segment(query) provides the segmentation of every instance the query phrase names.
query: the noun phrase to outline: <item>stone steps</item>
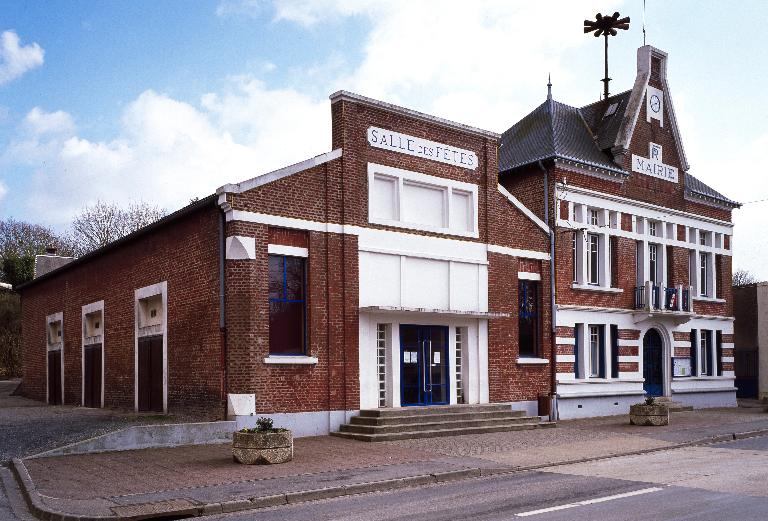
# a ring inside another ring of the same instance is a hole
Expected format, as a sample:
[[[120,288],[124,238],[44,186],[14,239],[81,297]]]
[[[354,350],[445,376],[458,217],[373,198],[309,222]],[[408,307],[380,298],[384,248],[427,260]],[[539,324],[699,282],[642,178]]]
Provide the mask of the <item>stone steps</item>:
[[[471,435],[511,431],[529,430],[543,428],[553,428],[557,425],[553,422],[537,422],[535,423],[511,424],[481,427],[454,428],[420,431],[410,431],[393,433],[373,434],[367,434],[344,432],[332,432],[330,435],[369,442],[397,441],[398,440],[442,437],[464,435]]]
[[[334,432],[330,435],[363,441],[373,442],[486,433],[556,427],[555,423],[541,422],[539,418],[526,416],[522,411],[512,411],[509,404],[486,404],[482,405],[468,405],[390,408],[362,410],[359,415],[350,419],[350,423],[341,426],[339,432]]]

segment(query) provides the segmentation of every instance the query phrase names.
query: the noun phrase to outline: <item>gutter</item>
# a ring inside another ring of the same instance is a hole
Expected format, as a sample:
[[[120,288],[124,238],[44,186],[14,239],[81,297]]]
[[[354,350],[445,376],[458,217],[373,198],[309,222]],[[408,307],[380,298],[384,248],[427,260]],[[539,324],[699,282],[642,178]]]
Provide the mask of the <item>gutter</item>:
[[[538,161],[538,166],[544,173],[544,205],[545,221],[549,229],[550,255],[550,295],[551,317],[551,332],[550,336],[551,352],[550,375],[550,395],[553,399],[550,402],[550,420],[555,421],[559,418],[559,414],[556,408],[557,404],[556,363],[556,317],[557,313],[556,304],[555,271],[555,234],[554,229],[550,226],[549,213],[549,195],[548,191],[549,183],[549,170],[543,165],[542,161]]]

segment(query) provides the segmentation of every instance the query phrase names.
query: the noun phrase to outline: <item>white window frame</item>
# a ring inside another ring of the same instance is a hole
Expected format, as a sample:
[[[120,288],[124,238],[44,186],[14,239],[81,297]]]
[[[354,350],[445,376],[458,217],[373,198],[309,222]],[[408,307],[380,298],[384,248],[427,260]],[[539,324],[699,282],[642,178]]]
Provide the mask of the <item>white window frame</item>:
[[[649,268],[649,280],[656,286],[659,282],[658,278],[659,264],[658,251],[659,245],[653,243],[649,243],[648,246]]]
[[[697,265],[699,272],[699,296],[705,297],[709,296],[709,253],[700,251],[698,254],[698,261]]]
[[[479,237],[478,217],[478,184],[466,183],[420,173],[368,162],[368,219],[370,223],[408,229],[428,231],[450,235],[475,238]],[[404,184],[414,184],[443,190],[443,226],[438,226],[402,221],[402,197]],[[384,219],[373,216],[371,203],[373,195],[374,180],[377,175],[396,179],[397,185],[397,194],[395,201],[396,207],[393,212],[397,219]],[[457,229],[451,221],[452,194],[454,190],[469,193],[471,202],[470,230]]]
[[[597,209],[593,208],[589,208],[587,218],[588,216],[588,223],[586,224],[589,224],[593,226],[598,226],[600,225],[599,218],[599,212]]]
[[[592,285],[600,285],[600,236],[597,234],[589,233],[586,235],[587,239],[587,253],[586,251],[587,265],[587,284]],[[596,274],[597,280],[592,281],[593,267],[593,263],[595,266],[594,273]],[[593,259],[592,242],[593,238],[595,241],[595,246],[594,257]]]
[[[600,345],[601,341],[601,325],[591,324],[588,327],[589,355],[589,378],[598,378],[600,375],[600,367],[604,362],[604,353],[601,353]]]
[[[86,338],[86,323],[87,315],[101,311],[101,397],[99,409],[104,407],[105,391],[105,343],[106,339],[105,330],[105,324],[104,299],[96,302],[82,306],[81,315],[81,406],[85,405],[84,401],[85,365],[84,361],[85,357]]]

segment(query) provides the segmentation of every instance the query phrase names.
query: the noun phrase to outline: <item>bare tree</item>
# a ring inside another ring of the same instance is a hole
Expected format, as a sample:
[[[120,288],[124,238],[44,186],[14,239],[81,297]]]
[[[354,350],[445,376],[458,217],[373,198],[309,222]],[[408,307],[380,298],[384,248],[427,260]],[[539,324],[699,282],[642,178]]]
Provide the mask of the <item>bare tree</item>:
[[[759,282],[759,279],[752,273],[746,270],[742,269],[737,269],[733,274],[732,279],[732,283],[734,287],[746,286],[747,285]]]
[[[82,255],[108,244],[145,226],[165,216],[165,210],[153,205],[143,202],[130,204],[127,208],[123,208],[114,203],[108,203],[100,200],[91,206],[86,206],[74,217],[72,225],[72,240],[76,245],[78,254]]]
[[[55,247],[60,254],[67,255],[74,255],[75,247],[66,237],[56,234],[51,228],[10,218],[0,221],[0,281],[12,284],[14,286],[21,284],[32,279],[34,272],[34,255],[43,254],[47,247]]]

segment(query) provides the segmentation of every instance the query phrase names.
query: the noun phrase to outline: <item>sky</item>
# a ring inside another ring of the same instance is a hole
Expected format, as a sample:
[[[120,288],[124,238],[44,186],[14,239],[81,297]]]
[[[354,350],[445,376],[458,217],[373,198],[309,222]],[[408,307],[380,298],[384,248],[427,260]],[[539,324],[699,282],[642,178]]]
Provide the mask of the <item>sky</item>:
[[[643,45],[643,0],[474,1],[428,0],[163,0],[42,2],[5,0],[0,11],[0,218],[13,217],[65,230],[79,209],[98,200],[123,204],[145,201],[173,211],[227,183],[241,181],[330,150],[330,93],[343,89],[496,132],[505,130],[545,100],[547,77],[551,75],[555,100],[578,107],[598,100],[602,90],[603,40],[582,33],[583,19],[617,10],[631,18],[630,30],[611,38],[609,54],[613,94],[633,87],[637,48]],[[669,53],[668,78],[691,174],[745,206],[734,212],[734,265],[768,280],[768,187],[762,155],[768,148],[768,35],[763,26],[768,19],[768,1],[646,0],[646,42]]]

